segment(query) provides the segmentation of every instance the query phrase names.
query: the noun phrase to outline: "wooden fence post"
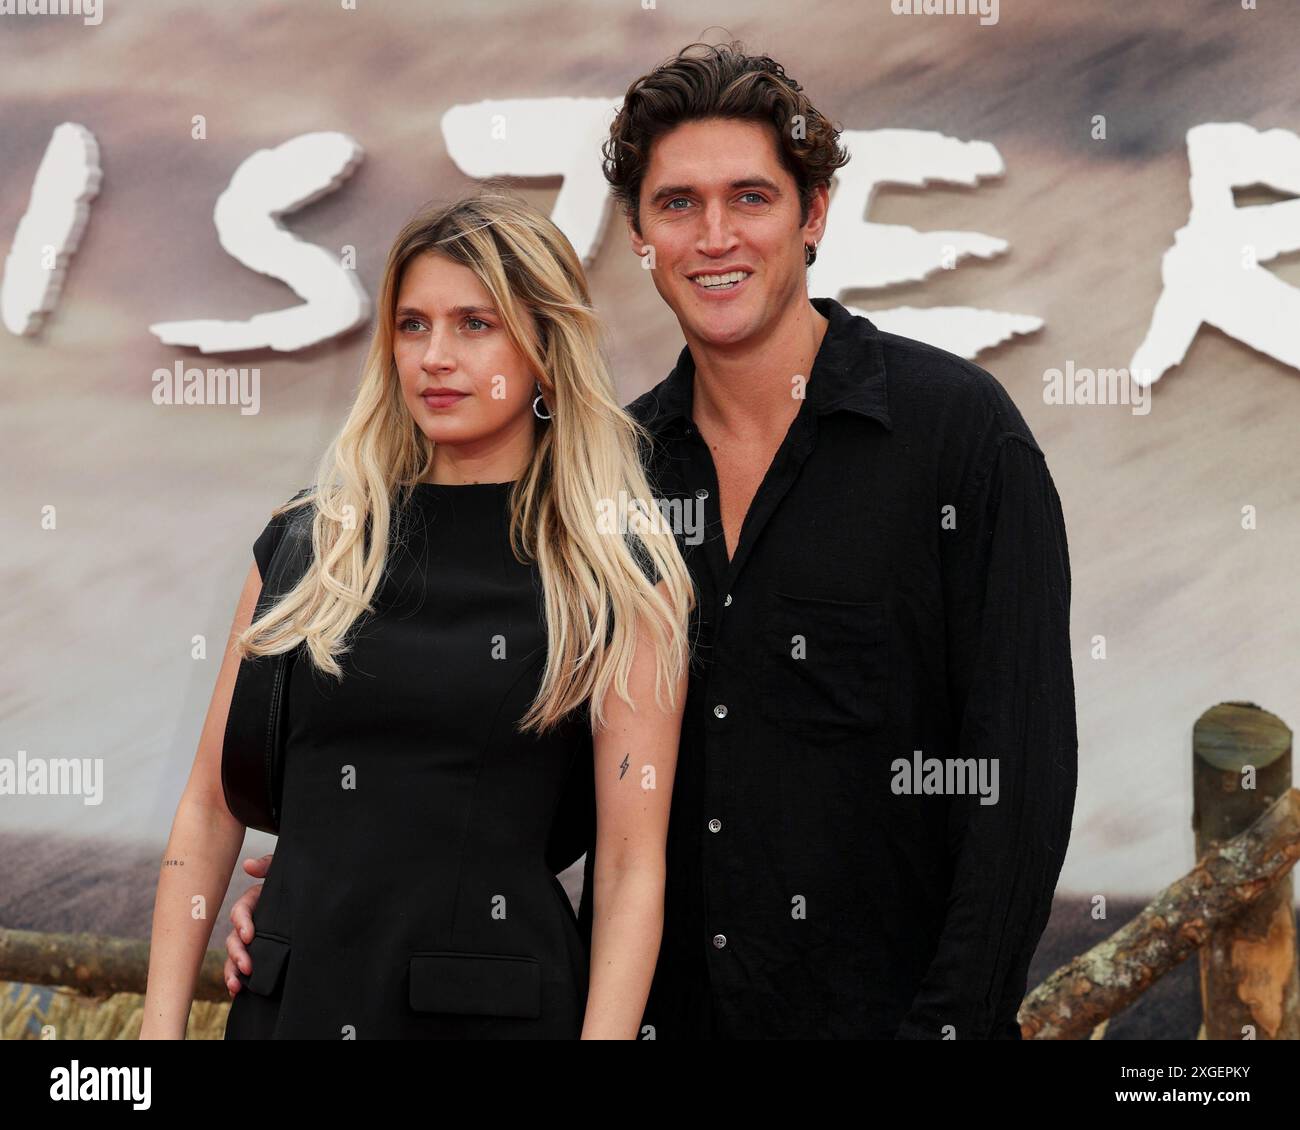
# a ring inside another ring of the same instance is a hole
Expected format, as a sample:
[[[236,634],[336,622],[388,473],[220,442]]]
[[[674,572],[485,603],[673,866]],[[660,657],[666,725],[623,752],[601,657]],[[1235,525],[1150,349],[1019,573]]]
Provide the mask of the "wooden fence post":
[[[1198,952],[1205,1039],[1300,1040],[1300,989],[1292,879],[1288,871],[1230,922],[1212,932]],[[1196,722],[1193,733],[1193,825],[1197,858],[1243,831],[1292,786],[1292,733],[1280,719],[1250,702],[1226,702],[1207,710]]]

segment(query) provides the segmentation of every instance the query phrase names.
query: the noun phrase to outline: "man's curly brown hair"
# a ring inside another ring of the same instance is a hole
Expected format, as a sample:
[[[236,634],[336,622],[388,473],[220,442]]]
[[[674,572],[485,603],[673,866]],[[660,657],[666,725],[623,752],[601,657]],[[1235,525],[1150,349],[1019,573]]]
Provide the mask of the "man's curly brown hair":
[[[849,155],[839,142],[840,130],[814,107],[798,82],[786,74],[782,66],[766,55],[747,55],[741,42],[718,45],[690,43],[673,58],[631,83],[602,147],[604,175],[618,203],[640,236],[639,197],[653,142],[683,122],[713,118],[734,118],[767,123],[774,128],[779,158],[798,186],[801,225],[806,222],[812,194],[817,186],[829,184],[836,170],[848,163]],[[705,49],[702,55],[690,54],[697,47]]]

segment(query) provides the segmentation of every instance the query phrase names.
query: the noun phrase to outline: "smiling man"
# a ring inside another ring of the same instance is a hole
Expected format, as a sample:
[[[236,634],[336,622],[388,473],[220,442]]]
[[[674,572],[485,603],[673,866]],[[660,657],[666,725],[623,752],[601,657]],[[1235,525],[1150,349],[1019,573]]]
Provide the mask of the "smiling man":
[[[633,251],[649,258],[655,288],[677,317],[686,343],[671,374],[629,407],[654,439],[647,463],[662,495],[704,501],[705,538],[682,548],[700,592],[696,648],[671,815],[665,936],[645,1020],[657,1038],[796,1038],[1019,1039],[1016,1014],[1068,844],[1078,764],[1069,626],[1070,575],[1063,512],[1042,452],[1006,391],[981,367],[933,347],[881,331],[831,298],[808,298],[806,274],[824,230],[831,177],[848,159],[831,124],[776,62],[734,46],[693,46],[630,85],[605,147],[605,175],[626,218]],[[964,770],[910,779],[921,760]],[[999,780],[995,804],[978,782]]]

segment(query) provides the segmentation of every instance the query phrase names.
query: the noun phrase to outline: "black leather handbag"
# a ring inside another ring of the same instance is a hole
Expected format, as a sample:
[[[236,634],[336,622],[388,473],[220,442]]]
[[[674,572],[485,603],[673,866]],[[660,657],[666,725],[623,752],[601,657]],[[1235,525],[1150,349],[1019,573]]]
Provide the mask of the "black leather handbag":
[[[283,781],[284,749],[287,733],[286,706],[289,680],[300,645],[286,653],[241,659],[233,693],[223,741],[221,778],[228,811],[247,827],[278,835]],[[297,584],[310,565],[313,506],[304,506],[287,513],[285,530],[270,562],[254,612],[254,620]]]

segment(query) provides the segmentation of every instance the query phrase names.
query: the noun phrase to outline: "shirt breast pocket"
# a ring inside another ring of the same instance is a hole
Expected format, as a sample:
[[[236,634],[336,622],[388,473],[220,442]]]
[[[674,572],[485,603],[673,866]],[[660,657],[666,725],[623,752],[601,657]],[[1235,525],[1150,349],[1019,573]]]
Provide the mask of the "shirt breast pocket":
[[[848,601],[774,591],[768,622],[761,633],[762,651],[758,674],[764,716],[786,733],[838,743],[881,730],[885,726],[888,700],[890,647],[885,603]]]

